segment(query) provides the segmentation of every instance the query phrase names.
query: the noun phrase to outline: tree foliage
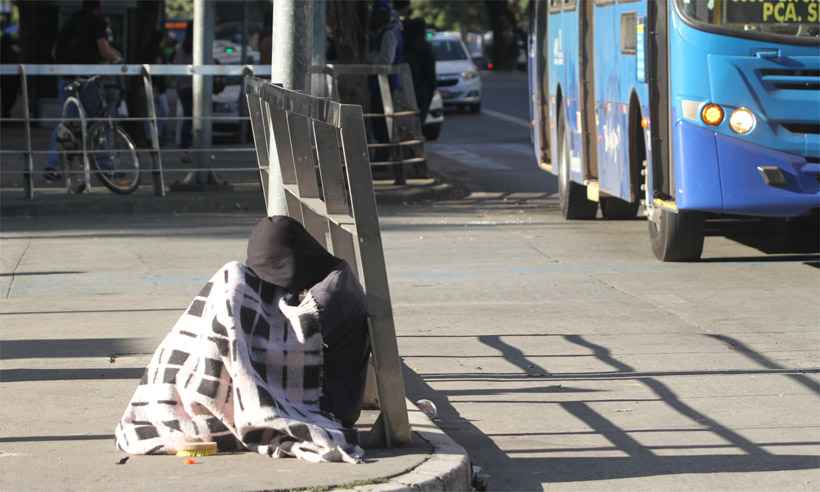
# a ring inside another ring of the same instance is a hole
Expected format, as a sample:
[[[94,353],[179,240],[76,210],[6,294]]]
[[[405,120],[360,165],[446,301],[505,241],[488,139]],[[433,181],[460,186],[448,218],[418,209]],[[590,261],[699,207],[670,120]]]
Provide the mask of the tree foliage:
[[[442,0],[411,0],[412,16],[424,18],[428,25],[435,30],[483,33],[492,31],[492,43],[487,54],[497,67],[502,69],[511,68],[515,65],[521,33],[526,31],[528,5],[531,0],[466,0],[462,1]]]
[[[411,5],[412,16],[423,18],[430,28],[442,31],[483,32],[487,30],[487,23],[483,0],[468,0],[462,1],[440,0],[412,0]]]
[[[193,19],[193,0],[165,0],[165,12],[166,18],[173,19],[175,18],[180,19]]]

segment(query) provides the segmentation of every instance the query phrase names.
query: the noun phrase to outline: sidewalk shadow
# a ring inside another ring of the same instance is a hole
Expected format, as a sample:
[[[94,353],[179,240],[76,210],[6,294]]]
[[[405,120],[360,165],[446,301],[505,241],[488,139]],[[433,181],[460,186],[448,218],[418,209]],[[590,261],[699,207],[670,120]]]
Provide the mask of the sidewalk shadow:
[[[647,401],[661,401],[680,415],[696,424],[697,429],[623,429],[592,407],[595,403],[620,401],[616,399],[590,399],[580,395],[592,391],[584,388],[567,388],[566,394],[579,394],[578,399],[555,401],[533,401],[529,404],[557,405],[588,427],[589,431],[506,434],[484,434],[473,421],[463,418],[454,404],[471,403],[463,400],[449,401],[453,396],[549,393],[562,385],[497,390],[489,389],[433,389],[423,376],[405,367],[408,394],[411,399],[428,398],[435,402],[439,409],[438,420],[443,429],[467,449],[475,463],[490,470],[490,490],[542,490],[546,483],[576,482],[682,474],[738,473],[820,469],[820,456],[801,454],[772,454],[767,447],[819,446],[820,442],[806,440],[797,442],[756,442],[683,401],[669,386],[658,380],[655,376],[763,373],[784,374],[818,395],[817,381],[778,364],[734,338],[718,335],[706,335],[729,346],[763,367],[763,371],[664,371],[644,373],[616,358],[608,348],[579,335],[560,335],[565,341],[585,349],[599,361],[611,367],[613,371],[594,373],[554,373],[528,359],[521,349],[507,343],[498,336],[479,336],[481,342],[497,350],[503,358],[523,371],[516,380],[539,382],[615,379],[631,379],[643,385],[656,397]],[[572,436],[581,434],[602,436],[610,445],[599,447],[525,449],[505,451],[492,438],[519,436]],[[633,436],[637,433],[708,432],[720,438],[721,444],[645,445]],[[479,374],[472,378],[465,374],[443,374],[426,378],[430,381],[453,383],[460,380],[496,382],[509,381],[515,373]],[[615,457],[519,457],[521,453],[535,454],[582,452],[617,451],[627,456]],[[485,404],[504,404],[511,400],[500,398],[496,400],[474,400]],[[736,454],[714,454],[711,449],[736,450]],[[675,456],[667,455],[669,450],[679,450],[685,454]],[[704,450],[707,454],[691,455],[692,450]],[[631,398],[627,401],[643,401]]]

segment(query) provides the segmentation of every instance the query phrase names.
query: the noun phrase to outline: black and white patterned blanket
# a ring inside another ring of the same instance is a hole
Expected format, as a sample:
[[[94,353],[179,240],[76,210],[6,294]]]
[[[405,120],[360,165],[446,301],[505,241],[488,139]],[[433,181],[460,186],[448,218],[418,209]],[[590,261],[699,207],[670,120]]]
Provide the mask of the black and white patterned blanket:
[[[346,296],[336,271],[293,305],[286,302],[293,297],[285,290],[260,280],[249,268],[236,261],[223,266],[203,288],[157,349],[115,432],[118,447],[129,454],[173,454],[187,443],[216,441],[220,451],[248,449],[274,457],[293,456],[313,462],[328,461],[361,462],[364,453],[357,444],[356,431],[345,427],[333,415],[321,410],[323,354],[322,307],[317,304],[317,289],[338,289],[331,295]],[[341,274],[352,275],[346,264]]]

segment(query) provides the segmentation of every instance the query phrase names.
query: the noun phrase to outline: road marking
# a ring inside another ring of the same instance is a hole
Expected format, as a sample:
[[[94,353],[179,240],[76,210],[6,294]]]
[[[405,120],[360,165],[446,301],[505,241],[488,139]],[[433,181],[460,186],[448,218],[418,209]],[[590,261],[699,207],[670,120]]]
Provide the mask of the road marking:
[[[440,155],[445,158],[457,161],[469,167],[486,169],[491,170],[511,170],[512,168],[494,159],[486,157],[476,153],[465,150],[464,145],[450,144],[434,144],[430,146],[430,152]]]
[[[530,129],[530,122],[524,119],[516,117],[503,113],[487,109],[482,109],[482,113],[492,117]]]
[[[499,149],[507,151],[526,155],[531,157],[534,155],[533,146],[528,143],[504,143],[500,144],[493,144],[493,147]]]

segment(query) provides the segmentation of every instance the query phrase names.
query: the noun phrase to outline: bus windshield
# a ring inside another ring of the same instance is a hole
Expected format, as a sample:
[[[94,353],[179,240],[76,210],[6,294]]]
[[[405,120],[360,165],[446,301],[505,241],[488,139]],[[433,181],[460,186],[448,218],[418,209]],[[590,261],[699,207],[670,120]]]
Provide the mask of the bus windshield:
[[[676,0],[680,13],[689,20],[702,26],[717,28],[725,31],[743,33],[749,35],[776,36],[786,39],[820,40],[820,0]]]
[[[438,61],[446,61],[467,60],[468,58],[467,54],[464,49],[461,42],[454,40],[433,40],[432,45],[435,59]]]

